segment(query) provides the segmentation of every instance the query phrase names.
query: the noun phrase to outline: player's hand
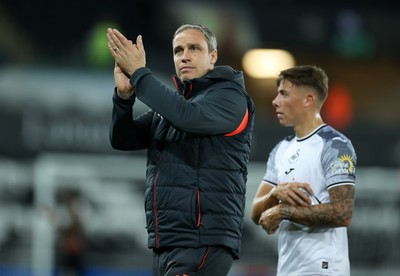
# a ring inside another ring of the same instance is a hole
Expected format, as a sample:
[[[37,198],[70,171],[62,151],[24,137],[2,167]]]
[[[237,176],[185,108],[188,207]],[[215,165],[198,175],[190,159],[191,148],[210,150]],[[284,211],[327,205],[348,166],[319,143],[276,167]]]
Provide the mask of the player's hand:
[[[308,183],[294,182],[290,182],[286,183],[282,183],[278,184],[273,193],[273,196],[278,199],[283,203],[288,204],[294,206],[309,206],[312,202],[308,195],[308,194],[312,195],[314,194],[309,184]]]
[[[258,222],[267,233],[268,234],[273,234],[278,230],[280,222],[281,222],[280,209],[280,205],[277,205],[273,207],[266,210],[262,213]]]
[[[138,69],[146,65],[146,57],[142,39],[142,35],[138,35],[136,40],[136,44],[133,44],[131,40],[129,40],[120,32],[116,29],[108,28],[107,31],[108,45],[109,51],[121,70],[128,76],[131,77],[134,72]]]
[[[130,79],[122,70],[115,61],[114,74],[115,85],[117,89],[117,93],[120,97],[124,99],[128,99],[132,97],[134,93],[134,89],[132,85],[130,83]]]

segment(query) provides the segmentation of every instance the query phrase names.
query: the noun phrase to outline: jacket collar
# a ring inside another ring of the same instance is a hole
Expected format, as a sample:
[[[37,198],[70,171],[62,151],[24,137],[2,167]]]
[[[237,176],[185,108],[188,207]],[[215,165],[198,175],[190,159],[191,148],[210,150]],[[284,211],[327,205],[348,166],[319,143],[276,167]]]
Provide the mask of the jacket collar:
[[[224,81],[228,81],[236,83],[240,86],[244,87],[243,73],[235,70],[228,66],[216,66],[215,68],[202,77],[193,79],[186,81],[182,82],[176,75],[173,76],[173,80],[176,88],[179,93],[180,93],[187,99],[196,94],[196,93],[205,89],[217,82]]]

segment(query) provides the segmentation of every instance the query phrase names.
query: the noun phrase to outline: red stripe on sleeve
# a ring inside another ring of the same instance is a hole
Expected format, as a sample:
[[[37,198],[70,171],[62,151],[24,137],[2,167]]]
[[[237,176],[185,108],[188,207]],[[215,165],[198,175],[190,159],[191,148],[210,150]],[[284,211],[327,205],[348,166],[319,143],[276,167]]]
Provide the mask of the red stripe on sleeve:
[[[248,123],[248,108],[246,108],[246,112],[241,123],[240,124],[237,128],[237,129],[230,133],[225,134],[224,136],[230,137],[228,136],[233,136],[243,131],[247,125]]]

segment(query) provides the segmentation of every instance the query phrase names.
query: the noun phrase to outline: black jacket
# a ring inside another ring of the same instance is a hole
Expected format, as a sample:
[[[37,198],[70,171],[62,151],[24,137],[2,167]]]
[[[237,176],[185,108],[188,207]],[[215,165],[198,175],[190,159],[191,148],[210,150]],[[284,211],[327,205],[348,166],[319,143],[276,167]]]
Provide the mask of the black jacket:
[[[247,175],[255,108],[244,87],[243,74],[227,66],[219,66],[203,77],[182,83],[174,78],[178,91],[172,91],[158,81],[148,68],[142,68],[136,71],[131,78],[131,83],[135,88],[135,96],[152,109],[134,120],[132,120],[132,105],[136,99],[124,100],[114,94],[113,101],[114,105],[110,136],[112,147],[122,150],[147,149],[148,158],[146,176],[145,207],[148,236],[148,244],[150,248],[196,247],[207,246],[224,246],[230,249],[235,258],[239,257],[244,212]]]

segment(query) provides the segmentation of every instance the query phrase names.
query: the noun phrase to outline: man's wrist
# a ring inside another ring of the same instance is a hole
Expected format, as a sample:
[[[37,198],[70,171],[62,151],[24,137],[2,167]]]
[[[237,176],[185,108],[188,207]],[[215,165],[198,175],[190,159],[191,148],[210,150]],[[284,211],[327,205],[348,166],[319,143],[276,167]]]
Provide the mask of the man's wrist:
[[[116,93],[121,99],[128,100],[132,99],[134,95],[134,90],[127,92],[121,92],[117,89],[116,88]]]
[[[291,206],[287,204],[279,204],[279,212],[281,219],[285,219],[290,220],[292,217],[293,211],[293,206]]]
[[[135,72],[142,68],[145,68],[145,65],[141,66],[140,66],[136,68],[134,68],[128,72],[127,71],[126,75],[129,79],[133,77],[132,76],[136,73]]]
[[[279,193],[279,189],[278,191],[277,187],[275,187],[271,190],[270,194],[270,198],[271,202],[273,202],[274,205],[279,204],[280,200],[278,195]]]

